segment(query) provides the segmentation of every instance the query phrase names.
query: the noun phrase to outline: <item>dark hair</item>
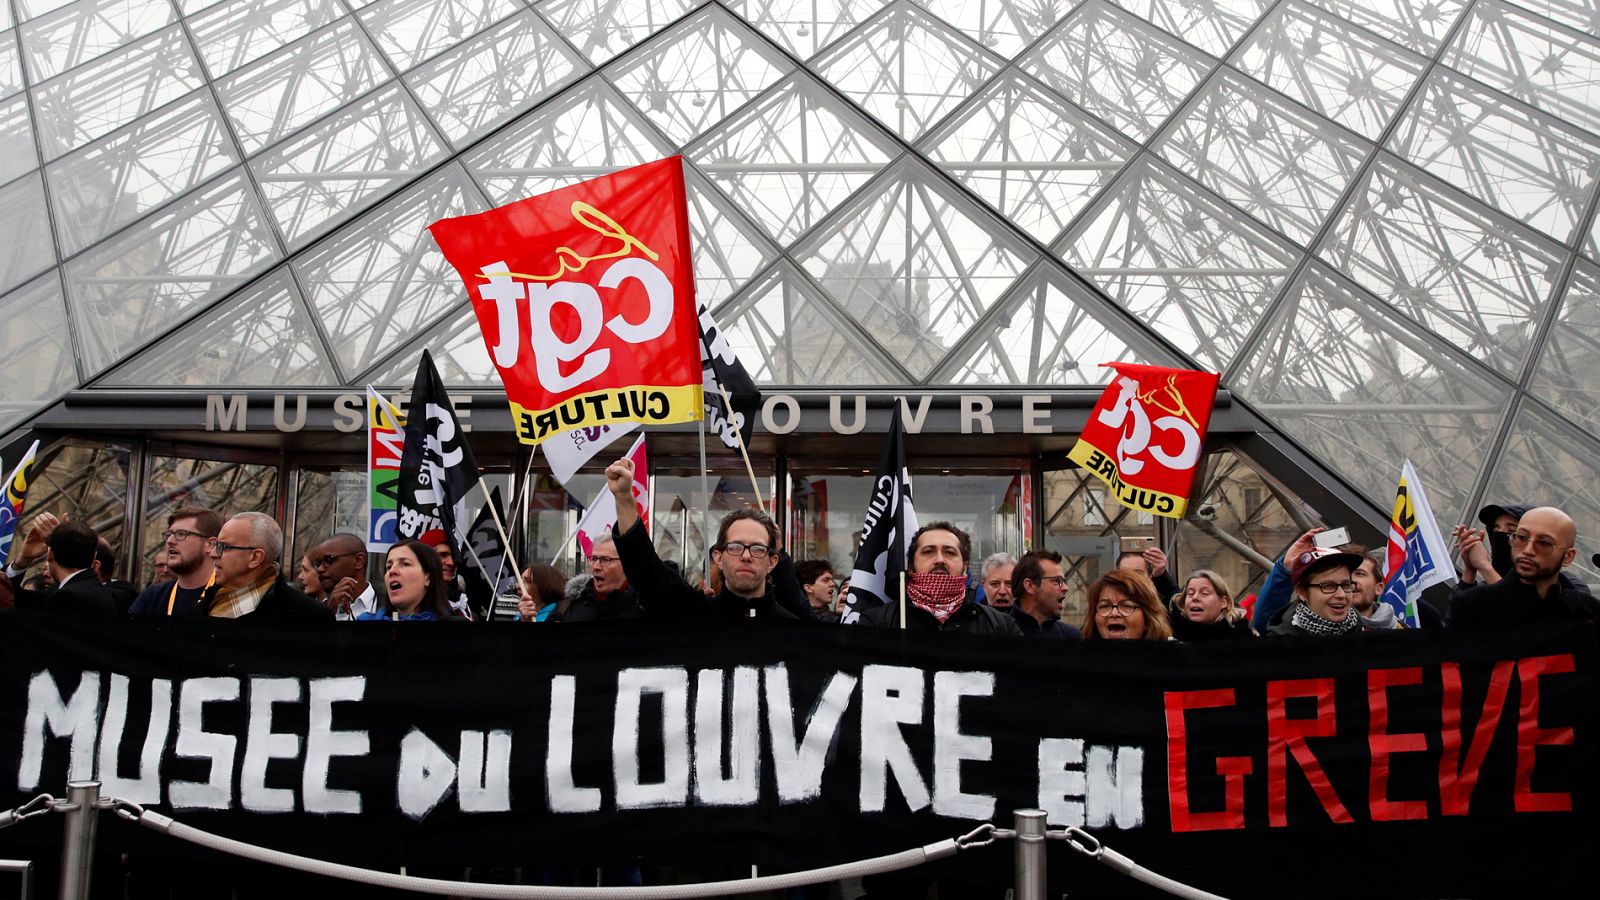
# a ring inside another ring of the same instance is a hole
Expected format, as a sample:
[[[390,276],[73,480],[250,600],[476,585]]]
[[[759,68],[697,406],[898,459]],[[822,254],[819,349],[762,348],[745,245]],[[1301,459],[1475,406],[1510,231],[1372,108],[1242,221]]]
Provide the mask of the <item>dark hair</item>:
[[[1030,579],[1038,583],[1043,575],[1042,561],[1046,560],[1059,564],[1064,560],[1060,553],[1049,550],[1036,550],[1025,554],[1017,563],[1013,570],[1011,582],[1012,594],[1016,601],[1020,601],[1024,595],[1023,582]]]
[[[397,549],[404,548],[411,550],[428,577],[426,592],[417,610],[432,607],[442,619],[448,619],[456,615],[449,602],[448,588],[444,579],[442,562],[438,553],[431,546],[414,539],[405,539],[391,546],[387,552],[385,559]]]
[[[99,577],[107,582],[113,578],[117,562],[115,552],[109,541],[102,537],[97,537],[97,544],[95,558],[100,564]]]
[[[176,508],[167,518],[167,528],[171,528],[174,522],[180,519],[191,518],[196,519],[196,530],[204,536],[212,539],[218,535],[223,524],[223,519],[218,513],[206,507],[195,505]]]
[[[536,598],[540,606],[563,601],[567,578],[553,566],[542,563],[532,563],[522,573],[531,580],[537,594]]]
[[[1301,589],[1310,584],[1309,579],[1316,575],[1338,568],[1346,569],[1353,575],[1359,564],[1352,565],[1347,557],[1340,556],[1320,559],[1302,571],[1294,586],[1295,590],[1294,601],[1301,602]]]
[[[768,545],[776,551],[779,538],[778,528],[772,518],[764,511],[757,508],[747,507],[728,513],[722,520],[719,528],[717,543],[719,547],[727,542],[727,537],[732,525],[737,521],[746,520],[756,521],[766,529]]]
[[[808,586],[814,583],[824,574],[833,574],[834,572],[831,562],[825,559],[809,559],[800,561],[795,564],[795,571],[798,582],[802,586]]]
[[[966,532],[947,521],[937,521],[920,527],[914,534],[910,546],[914,557],[921,538],[926,532],[934,530],[943,530],[951,533],[956,536],[964,567],[971,561],[971,538]],[[907,560],[907,566],[910,567],[910,560]]]
[[[1124,569],[1111,569],[1091,584],[1088,591],[1085,617],[1082,629],[1085,639],[1095,639],[1099,637],[1096,625],[1096,607],[1105,588],[1115,588],[1139,605],[1145,616],[1146,622],[1143,640],[1166,640],[1172,636],[1171,625],[1164,606],[1158,598],[1152,580],[1145,573]]]
[[[98,536],[92,527],[82,521],[70,521],[59,524],[50,534],[47,545],[56,563],[63,568],[73,570],[89,569],[94,561],[97,548]]]
[[[1143,552],[1136,550],[1126,550],[1119,553],[1117,560],[1117,567],[1121,569],[1123,560],[1131,558],[1135,558],[1139,559],[1142,568],[1148,576],[1150,568],[1148,561],[1144,559]]]

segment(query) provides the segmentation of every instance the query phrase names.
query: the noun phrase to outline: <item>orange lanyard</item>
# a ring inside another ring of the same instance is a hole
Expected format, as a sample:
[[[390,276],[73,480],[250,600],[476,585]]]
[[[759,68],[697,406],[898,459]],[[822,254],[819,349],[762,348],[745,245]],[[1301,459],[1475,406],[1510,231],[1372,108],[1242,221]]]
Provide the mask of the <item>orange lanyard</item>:
[[[177,581],[175,578],[169,597],[166,614],[170,617],[173,613],[178,587]],[[214,567],[206,584],[201,591],[211,588],[215,582],[216,571]]]

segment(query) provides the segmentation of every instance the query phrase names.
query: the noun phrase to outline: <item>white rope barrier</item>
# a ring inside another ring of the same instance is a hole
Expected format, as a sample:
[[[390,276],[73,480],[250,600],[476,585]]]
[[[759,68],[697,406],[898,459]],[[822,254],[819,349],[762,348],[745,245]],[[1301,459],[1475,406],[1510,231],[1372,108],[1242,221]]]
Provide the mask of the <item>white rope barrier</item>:
[[[1225,898],[1177,881],[1145,868],[1127,857],[1107,847],[1091,834],[1075,827],[1046,832],[1047,839],[1063,841],[1079,853],[1105,865],[1112,870],[1185,900],[1225,900]]]

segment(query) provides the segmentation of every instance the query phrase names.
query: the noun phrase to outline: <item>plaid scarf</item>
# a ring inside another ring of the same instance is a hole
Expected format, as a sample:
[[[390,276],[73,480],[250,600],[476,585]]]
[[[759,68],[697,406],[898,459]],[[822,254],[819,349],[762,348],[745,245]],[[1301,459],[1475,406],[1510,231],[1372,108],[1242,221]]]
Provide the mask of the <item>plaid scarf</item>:
[[[212,617],[238,618],[254,612],[276,580],[275,576],[269,576],[257,583],[244,588],[232,589],[223,586],[217,590],[209,606],[207,614]]]
[[[942,624],[962,605],[966,594],[966,573],[951,575],[930,572],[907,574],[907,597],[917,607],[931,614]]]
[[[1337,623],[1315,614],[1306,603],[1296,603],[1291,619],[1293,625],[1313,635],[1320,636],[1330,636],[1343,634],[1358,628],[1360,624],[1360,617],[1352,609],[1348,610],[1345,619]]]

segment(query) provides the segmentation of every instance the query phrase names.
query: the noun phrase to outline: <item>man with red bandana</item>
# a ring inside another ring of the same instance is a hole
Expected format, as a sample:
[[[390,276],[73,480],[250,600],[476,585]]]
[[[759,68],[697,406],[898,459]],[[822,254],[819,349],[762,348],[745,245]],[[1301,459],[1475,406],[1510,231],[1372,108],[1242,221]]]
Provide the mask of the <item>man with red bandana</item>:
[[[1023,636],[1017,625],[1007,613],[977,603],[974,591],[968,588],[968,563],[971,551],[971,539],[965,532],[948,522],[940,521],[922,527],[913,535],[906,586],[906,630]],[[899,602],[893,601],[863,612],[858,624],[890,628],[901,628]],[[891,594],[898,591],[898,585],[886,585]]]

